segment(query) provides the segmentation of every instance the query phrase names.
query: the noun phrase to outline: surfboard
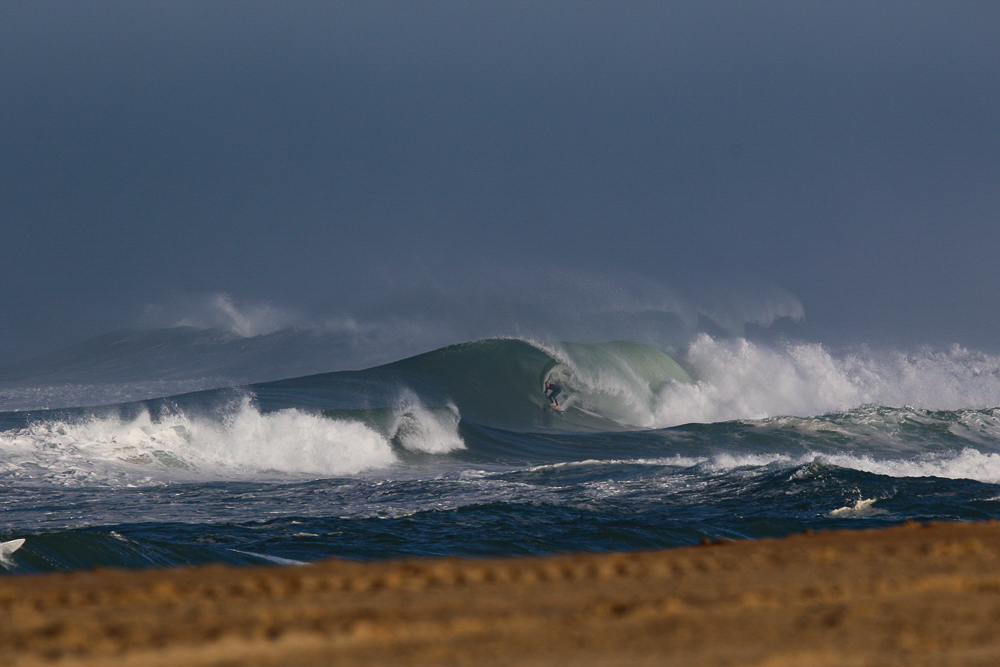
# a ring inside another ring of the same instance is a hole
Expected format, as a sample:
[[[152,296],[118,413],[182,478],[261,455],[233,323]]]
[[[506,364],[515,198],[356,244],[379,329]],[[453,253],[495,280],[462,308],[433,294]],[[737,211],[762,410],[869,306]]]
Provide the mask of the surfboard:
[[[24,544],[25,540],[22,538],[0,543],[0,559],[4,559],[10,556]]]

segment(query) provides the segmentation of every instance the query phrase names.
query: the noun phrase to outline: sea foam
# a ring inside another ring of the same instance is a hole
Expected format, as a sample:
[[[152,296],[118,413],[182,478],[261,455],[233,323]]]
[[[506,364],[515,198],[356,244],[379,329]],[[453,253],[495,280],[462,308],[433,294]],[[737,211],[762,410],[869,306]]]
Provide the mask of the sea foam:
[[[693,341],[682,359],[697,380],[691,384],[676,382],[665,384],[657,394],[648,423],[662,427],[694,422],[706,423],[743,419],[761,419],[783,415],[813,416],[846,411],[865,405],[911,406],[933,410],[1000,407],[1000,357],[972,351],[955,345],[946,350],[923,349],[913,352],[890,351],[880,353],[865,349],[836,355],[820,344],[792,343],[771,347],[742,339],[716,339],[704,334]]]
[[[796,455],[784,453],[766,453],[754,454],[720,453],[704,457],[668,457],[655,461],[660,464],[695,469],[698,475],[708,472],[716,474],[730,474],[741,469],[750,473],[781,469],[795,470],[791,478],[802,479],[815,474],[817,469],[833,467],[864,472],[887,477],[904,478],[936,477],[950,479],[961,479],[993,484],[1000,484],[1000,454],[993,452],[982,452],[969,447],[961,450],[935,453],[923,453],[906,457],[885,457],[868,454],[812,452]]]
[[[0,476],[70,485],[99,484],[135,485],[181,479],[233,479],[291,475],[331,477],[390,467],[398,462],[397,445],[413,451],[441,453],[465,446],[457,433],[458,413],[430,412],[415,401],[400,404],[391,429],[385,433],[359,420],[334,419],[292,408],[264,414],[247,396],[220,412],[209,416],[193,416],[177,410],[153,416],[148,410],[126,419],[116,415],[34,422],[23,428],[0,432]]]

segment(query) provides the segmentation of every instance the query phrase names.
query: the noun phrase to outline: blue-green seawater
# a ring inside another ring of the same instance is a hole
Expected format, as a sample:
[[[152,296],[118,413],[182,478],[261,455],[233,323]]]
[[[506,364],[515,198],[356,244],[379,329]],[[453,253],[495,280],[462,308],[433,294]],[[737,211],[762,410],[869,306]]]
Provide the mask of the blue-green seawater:
[[[238,564],[301,563],[332,557],[369,560],[405,557],[518,555],[671,548],[717,538],[740,539],[781,536],[810,529],[870,528],[914,520],[975,520],[1000,517],[1000,408],[978,406],[946,410],[865,403],[845,410],[798,416],[686,421],[694,403],[721,399],[716,387],[655,349],[632,343],[547,347],[522,341],[495,339],[454,346],[370,370],[334,373],[95,408],[0,413],[0,541],[26,540],[16,551],[0,551],[0,564],[10,574],[103,566],[137,568],[218,562]],[[561,411],[550,409],[540,391],[545,379],[563,386]]]

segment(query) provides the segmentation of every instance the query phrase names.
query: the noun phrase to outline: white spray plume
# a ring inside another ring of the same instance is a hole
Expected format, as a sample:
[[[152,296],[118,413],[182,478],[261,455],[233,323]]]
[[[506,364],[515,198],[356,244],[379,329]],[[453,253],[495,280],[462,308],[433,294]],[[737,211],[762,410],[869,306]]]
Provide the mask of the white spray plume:
[[[224,293],[209,293],[196,297],[182,297],[167,306],[148,304],[139,320],[144,324],[157,327],[170,326],[188,326],[205,329],[210,328],[222,329],[241,337],[250,337],[270,334],[287,327],[296,326],[304,320],[292,310],[278,307],[266,302],[252,302],[238,305],[231,295]]]
[[[657,399],[654,422],[661,427],[689,422],[713,422],[737,419],[757,419],[785,415],[809,416],[846,411],[863,405],[912,406],[934,410],[978,409],[1000,406],[1000,357],[971,351],[956,345],[946,350],[921,349],[907,354],[899,351],[877,352],[865,348],[837,355],[819,344],[789,342],[775,348],[743,339],[717,339],[700,334],[689,347],[684,360],[695,376],[695,384],[673,383],[664,387]]]

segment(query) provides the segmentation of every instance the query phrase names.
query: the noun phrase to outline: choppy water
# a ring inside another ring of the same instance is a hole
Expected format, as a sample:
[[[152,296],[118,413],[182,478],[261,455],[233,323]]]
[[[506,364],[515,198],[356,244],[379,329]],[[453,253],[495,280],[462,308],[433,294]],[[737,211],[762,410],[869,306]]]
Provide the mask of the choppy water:
[[[0,549],[0,566],[11,572],[107,566],[139,567],[207,562],[304,562],[335,556],[372,560],[407,555],[487,555],[645,549],[685,545],[707,538],[757,538],[814,529],[879,526],[909,520],[1000,518],[1000,365],[995,357],[962,349],[834,355],[818,345],[795,344],[773,347],[703,336],[674,359],[654,348],[635,343],[545,345],[517,339],[476,340],[363,371],[338,372],[92,408],[0,412],[0,541],[25,540],[19,548]],[[551,411],[540,391],[545,379],[563,386],[564,411]],[[22,387],[8,400],[23,401],[32,394]],[[121,381],[122,392],[145,385]]]

